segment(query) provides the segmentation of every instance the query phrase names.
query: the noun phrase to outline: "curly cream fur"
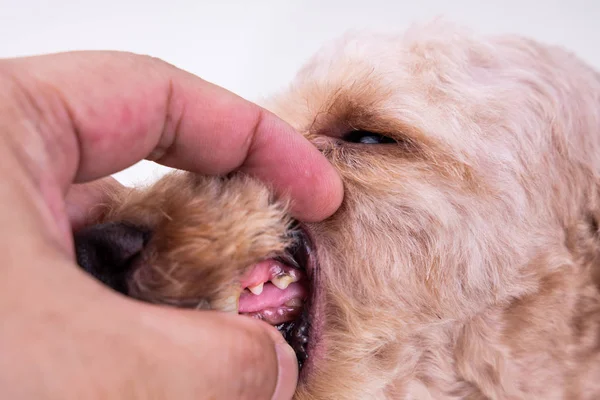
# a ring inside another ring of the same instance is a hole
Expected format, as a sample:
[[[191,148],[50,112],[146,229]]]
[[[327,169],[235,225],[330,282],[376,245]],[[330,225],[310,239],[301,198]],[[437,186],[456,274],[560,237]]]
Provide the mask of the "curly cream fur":
[[[600,76],[569,52],[515,36],[481,38],[443,23],[414,27],[402,36],[356,32],[324,48],[303,68],[289,89],[264,104],[314,142],[343,176],[346,194],[342,207],[331,219],[307,227],[317,246],[324,327],[316,361],[298,387],[296,399],[600,399],[600,196]],[[202,184],[190,183],[188,177],[170,177],[141,193],[117,200],[108,218],[135,222],[152,227],[156,235],[148,257],[133,282],[147,299],[174,303],[219,297],[200,276],[213,276],[215,282],[226,286],[251,263],[282,250],[288,224],[283,206],[272,202],[265,188],[248,178],[197,178]],[[380,132],[398,140],[399,146],[370,146],[341,142],[337,139],[352,128]]]
[[[244,176],[235,176],[230,179],[212,178],[176,172],[166,176],[149,188],[129,190],[112,194],[109,206],[102,217],[103,221],[123,221],[152,231],[152,238],[145,248],[129,281],[129,294],[137,298],[148,301],[195,308],[225,308],[231,300],[236,282],[247,267],[260,261],[268,256],[280,253],[290,244],[290,238],[286,233],[291,220],[286,214],[286,203],[276,202],[265,187],[254,180]]]

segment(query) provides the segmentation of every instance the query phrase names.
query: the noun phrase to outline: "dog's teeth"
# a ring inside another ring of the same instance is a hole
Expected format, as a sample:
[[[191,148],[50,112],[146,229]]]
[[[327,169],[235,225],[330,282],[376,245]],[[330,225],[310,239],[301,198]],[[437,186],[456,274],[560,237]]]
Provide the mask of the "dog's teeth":
[[[296,279],[295,278],[291,276],[286,274],[283,274],[278,276],[271,279],[271,281],[275,286],[281,290],[283,290],[287,288],[290,284],[296,281]]]
[[[248,287],[249,291],[251,292],[255,295],[259,295],[263,292],[264,284],[265,283],[261,283],[252,287]]]

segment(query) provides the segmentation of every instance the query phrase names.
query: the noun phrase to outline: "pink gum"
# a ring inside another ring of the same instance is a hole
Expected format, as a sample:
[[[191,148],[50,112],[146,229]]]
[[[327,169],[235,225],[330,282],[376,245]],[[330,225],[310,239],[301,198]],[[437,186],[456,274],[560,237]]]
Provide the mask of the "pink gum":
[[[267,259],[256,264],[245,274],[241,280],[241,284],[242,290],[248,287],[252,287],[269,281],[275,277],[286,274],[296,278],[295,281],[298,281],[304,278],[304,273],[297,269],[289,266],[273,259]]]

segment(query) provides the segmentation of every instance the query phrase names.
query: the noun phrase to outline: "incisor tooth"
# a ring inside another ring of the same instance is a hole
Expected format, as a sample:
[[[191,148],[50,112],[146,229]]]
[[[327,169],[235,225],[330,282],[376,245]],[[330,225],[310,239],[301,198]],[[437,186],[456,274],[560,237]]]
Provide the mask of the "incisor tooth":
[[[275,286],[281,290],[283,290],[287,288],[291,283],[295,282],[294,276],[293,278],[292,276],[285,274],[278,276],[271,279],[271,281]]]
[[[248,287],[249,291],[251,292],[255,295],[259,295],[263,292],[264,284],[265,283],[261,283],[252,287]]]

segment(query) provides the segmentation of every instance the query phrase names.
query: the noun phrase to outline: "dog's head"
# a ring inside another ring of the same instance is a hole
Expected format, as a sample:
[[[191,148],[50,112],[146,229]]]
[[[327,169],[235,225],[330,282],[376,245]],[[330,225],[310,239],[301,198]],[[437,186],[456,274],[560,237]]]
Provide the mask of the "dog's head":
[[[82,233],[83,258],[95,253],[97,238],[120,254],[120,290],[139,298],[163,303],[238,311],[242,306],[264,319],[247,302],[267,287],[260,284],[278,276],[291,276],[298,290],[279,304],[292,317],[272,320],[272,324],[295,321],[290,334],[308,358],[297,394],[298,398],[364,398],[415,393],[443,375],[448,382],[436,382],[440,390],[459,390],[453,358],[454,327],[488,309],[537,292],[560,267],[590,258],[599,215],[596,180],[600,159],[600,81],[593,71],[566,52],[517,37],[477,38],[442,24],[412,29],[403,36],[353,33],[323,49],[304,67],[288,91],[270,99],[265,105],[307,137],[327,156],[343,177],[346,198],[338,213],[324,222],[298,226],[286,217],[285,205],[272,199],[267,189],[247,177],[217,178],[174,175],[147,189],[118,195],[100,226]],[[281,268],[256,279],[258,269]],[[83,261],[91,271],[103,263]],[[95,275],[107,274],[103,266]]]

